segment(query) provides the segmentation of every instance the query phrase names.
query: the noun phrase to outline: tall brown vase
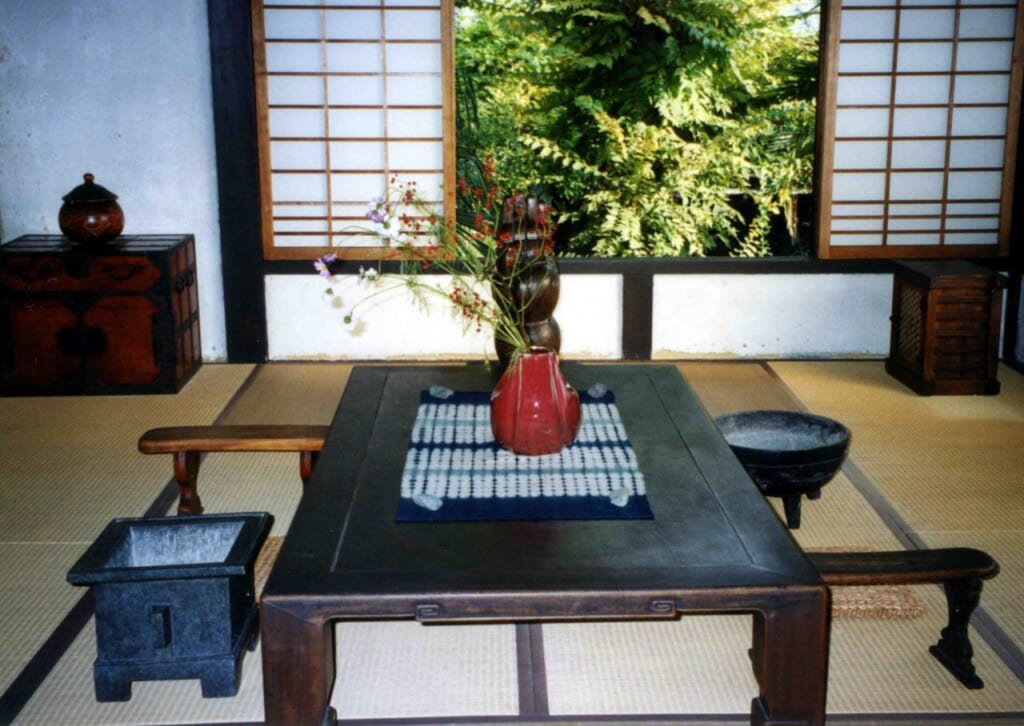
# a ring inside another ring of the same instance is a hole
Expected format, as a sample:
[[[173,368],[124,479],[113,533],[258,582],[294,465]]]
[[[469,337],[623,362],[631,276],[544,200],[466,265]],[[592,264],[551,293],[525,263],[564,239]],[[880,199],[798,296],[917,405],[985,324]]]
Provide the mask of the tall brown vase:
[[[498,237],[506,252],[499,258],[498,270],[500,278],[494,281],[496,297],[522,311],[523,333],[531,346],[539,346],[557,354],[560,350],[561,338],[559,326],[552,315],[559,298],[559,271],[552,247],[551,230],[548,224],[550,209],[547,204],[536,197],[517,194],[504,199]],[[506,341],[495,338],[495,347],[501,367],[506,368],[514,350]]]

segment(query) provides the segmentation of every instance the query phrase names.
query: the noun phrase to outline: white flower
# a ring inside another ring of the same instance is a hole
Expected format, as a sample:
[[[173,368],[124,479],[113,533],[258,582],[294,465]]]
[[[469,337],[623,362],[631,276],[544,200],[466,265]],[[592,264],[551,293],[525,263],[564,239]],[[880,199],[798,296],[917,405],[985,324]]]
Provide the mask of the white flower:
[[[398,218],[393,216],[387,218],[381,226],[379,233],[382,237],[401,243],[405,242],[409,237],[402,231],[401,222]]]

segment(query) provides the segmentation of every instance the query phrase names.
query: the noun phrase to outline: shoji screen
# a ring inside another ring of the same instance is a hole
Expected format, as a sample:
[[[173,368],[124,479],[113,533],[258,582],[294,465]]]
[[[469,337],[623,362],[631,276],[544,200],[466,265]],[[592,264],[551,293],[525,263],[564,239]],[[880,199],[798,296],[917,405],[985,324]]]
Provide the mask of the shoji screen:
[[[329,247],[341,257],[372,257],[375,238],[360,232],[370,199],[383,195],[389,180],[415,181],[423,196],[450,211],[454,196],[454,173],[452,0],[343,0],[334,3],[311,0],[253,0],[252,12],[256,73],[265,259],[307,259]]]
[[[819,136],[820,174],[817,180],[819,257],[977,257],[1007,254],[1021,89],[1021,16],[1016,0],[834,0],[826,19]]]

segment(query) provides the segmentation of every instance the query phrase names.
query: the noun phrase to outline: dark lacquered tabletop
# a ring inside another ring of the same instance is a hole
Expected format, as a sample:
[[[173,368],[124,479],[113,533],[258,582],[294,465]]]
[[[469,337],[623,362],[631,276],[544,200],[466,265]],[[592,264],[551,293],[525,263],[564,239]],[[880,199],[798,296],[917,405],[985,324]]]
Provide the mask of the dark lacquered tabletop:
[[[338,617],[431,615],[444,618],[639,616],[660,593],[677,604],[679,593],[704,589],[757,588],[821,584],[817,574],[739,464],[677,368],[666,364],[563,364],[563,371],[578,390],[600,382],[612,390],[643,474],[654,519],[644,520],[395,523],[401,476],[420,393],[432,385],[485,392],[493,386],[494,372],[483,365],[406,367],[355,367],[313,476],[306,489],[264,597],[313,597]]]

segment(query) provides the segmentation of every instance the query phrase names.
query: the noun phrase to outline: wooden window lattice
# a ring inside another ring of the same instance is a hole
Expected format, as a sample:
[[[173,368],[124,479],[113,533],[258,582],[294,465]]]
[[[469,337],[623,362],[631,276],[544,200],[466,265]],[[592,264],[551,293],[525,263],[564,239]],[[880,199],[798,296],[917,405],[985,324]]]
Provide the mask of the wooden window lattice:
[[[415,181],[425,197],[448,215],[454,208],[453,0],[351,0],[341,3],[295,0],[284,2],[252,0],[253,34],[257,95],[264,259],[309,259],[328,250],[348,258],[383,256],[378,240],[364,231],[369,201],[384,194],[390,180]]]
[[[819,173],[817,177],[819,257],[978,257],[1008,254],[1014,169],[1020,108],[1022,23],[1016,0],[836,0],[830,7],[823,30],[824,73],[819,118]]]

